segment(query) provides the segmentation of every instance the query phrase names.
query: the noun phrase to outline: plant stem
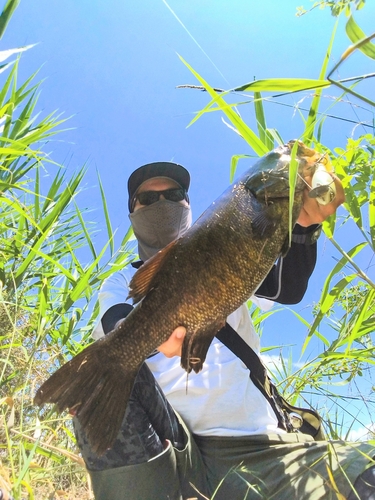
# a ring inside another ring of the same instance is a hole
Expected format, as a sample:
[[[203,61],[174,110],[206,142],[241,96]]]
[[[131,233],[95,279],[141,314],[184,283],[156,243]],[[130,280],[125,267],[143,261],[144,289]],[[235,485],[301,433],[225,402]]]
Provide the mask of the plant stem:
[[[353,260],[340,246],[332,237],[328,238],[338,251],[345,257],[355,270],[360,277],[364,280],[375,290],[375,283],[359,268]]]

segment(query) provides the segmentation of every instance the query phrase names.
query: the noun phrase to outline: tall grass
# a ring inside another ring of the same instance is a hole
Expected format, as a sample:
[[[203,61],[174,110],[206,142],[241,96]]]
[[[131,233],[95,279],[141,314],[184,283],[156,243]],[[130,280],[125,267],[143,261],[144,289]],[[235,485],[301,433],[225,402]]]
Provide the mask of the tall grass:
[[[43,152],[45,144],[53,139],[54,135],[63,133],[64,120],[52,113],[43,118],[36,112],[39,84],[34,73],[23,83],[18,82],[18,66],[23,63],[16,55],[31,47],[0,51],[0,60],[7,61],[2,67],[0,95],[0,337],[0,442],[1,477],[12,485],[14,498],[51,498],[76,490],[76,498],[87,496],[86,475],[82,460],[77,454],[69,417],[58,418],[48,409],[39,414],[32,401],[36,389],[52,370],[61,365],[90,341],[90,334],[97,312],[92,306],[93,298],[102,279],[125,265],[132,256],[126,247],[130,231],[125,236],[119,250],[114,253],[112,227],[107,225],[108,245],[97,252],[91,237],[90,223],[83,217],[84,210],[79,204],[79,195],[85,172],[84,168],[71,175]],[[8,1],[0,17],[0,29],[1,35],[18,1]],[[91,254],[83,260],[79,257],[81,248],[90,248]],[[101,189],[103,215],[109,220],[104,195]]]
[[[85,168],[70,175],[43,152],[45,143],[63,130],[64,120],[53,113],[41,119],[36,113],[39,84],[35,74],[19,85],[17,77],[20,58],[3,65],[0,88],[0,187],[0,353],[0,476],[11,485],[14,498],[91,498],[91,494],[83,464],[76,447],[69,416],[57,417],[50,408],[38,413],[32,402],[35,389],[47,375],[90,342],[90,333],[97,314],[95,294],[102,279],[127,264],[131,258],[127,245],[131,232],[125,235],[119,250],[115,252],[112,231],[104,193],[99,179],[100,193],[109,243],[98,251],[92,239],[89,221],[85,219],[79,199]],[[375,287],[365,268],[374,256],[375,234],[375,139],[373,133],[352,137],[332,151],[324,147],[324,113],[320,114],[321,88],[339,88],[338,100],[347,94],[373,107],[373,100],[352,90],[352,82],[335,80],[329,66],[334,37],[333,33],[320,73],[315,80],[278,78],[253,82],[222,92],[215,90],[181,58],[212,99],[195,119],[209,112],[222,112],[244,140],[249,150],[245,155],[234,154],[231,165],[232,175],[242,156],[253,153],[261,156],[283,141],[278,131],[267,126],[263,102],[272,99],[272,92],[294,93],[309,89],[314,95],[306,115],[300,114],[304,124],[301,139],[329,155],[346,191],[345,216],[340,219],[340,231],[349,225],[356,230],[355,244],[345,249],[335,239],[337,222],[334,217],[324,224],[324,231],[342,256],[327,277],[321,296],[317,302],[312,325],[299,317],[308,330],[303,351],[314,338],[319,338],[322,348],[316,357],[295,370],[291,359],[284,358],[274,374],[281,388],[292,404],[326,390],[325,381],[336,379],[337,373],[346,374],[348,381],[356,381],[373,363],[373,344]],[[365,57],[375,58],[371,35],[366,37],[351,15],[346,24],[353,50],[362,51]],[[340,436],[340,427],[337,423],[338,406],[344,401],[341,396],[331,393],[336,405],[326,415],[326,426],[329,436]],[[253,131],[241,118],[239,109],[252,105],[258,129]],[[0,17],[0,37],[3,32],[18,1],[9,0]],[[253,310],[254,323],[260,328],[267,315]],[[21,48],[0,53],[4,61],[27,49]],[[327,336],[321,327],[328,321],[333,325],[334,336]],[[89,256],[84,261],[79,257],[81,248],[89,249]],[[348,49],[338,64],[347,64]],[[50,172],[49,181],[41,180],[44,171]],[[338,2],[324,2],[333,9]],[[366,264],[360,257],[365,251],[367,256]],[[340,2],[345,8],[351,2]]]

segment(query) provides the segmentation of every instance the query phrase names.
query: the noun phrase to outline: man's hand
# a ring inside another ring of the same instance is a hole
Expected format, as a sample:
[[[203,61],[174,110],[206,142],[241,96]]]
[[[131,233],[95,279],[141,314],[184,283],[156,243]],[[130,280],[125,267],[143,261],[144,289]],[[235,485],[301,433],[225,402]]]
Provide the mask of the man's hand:
[[[181,356],[182,345],[184,338],[186,334],[186,329],[182,326],[178,326],[173,332],[167,341],[160,346],[159,345],[158,351],[163,353],[166,357]]]
[[[331,174],[335,184],[336,190],[336,195],[333,201],[326,205],[320,205],[315,198],[311,198],[308,196],[309,188],[304,191],[304,203],[299,216],[297,223],[303,227],[307,227],[313,224],[320,224],[337,210],[337,209],[345,200],[345,194],[340,180],[333,174]],[[305,179],[308,184],[311,185],[311,177],[306,177]]]
[[[172,333],[167,341],[162,344],[157,349],[158,351],[163,353],[166,357],[181,356],[182,343],[186,334],[186,329],[182,326],[178,326]],[[116,323],[115,328],[116,328],[123,322],[125,318],[122,318]]]

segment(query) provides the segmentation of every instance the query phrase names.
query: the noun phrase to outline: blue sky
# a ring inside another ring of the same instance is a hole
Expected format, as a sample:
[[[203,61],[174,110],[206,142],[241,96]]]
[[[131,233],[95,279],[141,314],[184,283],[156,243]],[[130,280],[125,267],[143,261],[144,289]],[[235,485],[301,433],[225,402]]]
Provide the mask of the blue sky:
[[[335,21],[328,10],[315,10],[299,19],[295,16],[297,1],[291,0],[258,2],[254,0],[170,1],[170,6],[208,56],[210,61],[176,19],[162,0],[125,1],[121,0],[94,1],[80,0],[22,0],[1,43],[4,48],[35,43],[39,44],[23,55],[20,73],[25,76],[40,68],[40,77],[44,79],[39,105],[46,113],[56,109],[70,119],[68,125],[74,129],[49,145],[56,159],[63,162],[72,169],[88,162],[87,186],[96,185],[95,168],[100,172],[108,196],[113,225],[124,230],[127,225],[125,190],[127,176],[136,167],[144,163],[162,159],[179,161],[191,171],[193,180],[191,198],[196,217],[222,192],[229,182],[229,163],[232,155],[251,152],[245,143],[222,124],[219,114],[206,115],[190,128],[186,129],[195,112],[208,102],[207,94],[198,91],[176,89],[177,84],[198,83],[177,57],[177,52],[215,87],[232,88],[257,78],[282,77],[317,78]],[[303,128],[298,112],[294,117],[291,109],[272,104],[265,107],[269,126],[277,129],[286,141],[299,135]],[[340,71],[343,78],[371,71],[371,61],[356,53]],[[355,15],[365,32],[370,32],[375,8],[373,4]],[[334,46],[333,57],[335,62],[348,45],[342,22]],[[339,122],[331,122],[327,142],[336,144],[337,128],[343,129]],[[250,107],[241,109],[244,119],[253,126],[253,113]],[[292,105],[306,94],[296,94],[284,101]],[[350,135],[350,126],[345,126],[343,134]],[[341,144],[346,140],[341,137],[337,141]],[[305,8],[312,4],[306,0]]]
[[[106,194],[113,227],[118,229],[118,243],[128,227],[126,181],[132,170],[144,163],[163,160],[181,162],[192,174],[191,200],[195,219],[228,186],[230,158],[237,154],[253,154],[245,142],[222,123],[219,113],[208,113],[190,127],[186,128],[195,113],[207,104],[208,96],[204,92],[175,88],[183,83],[197,84],[196,80],[178,58],[177,52],[213,86],[229,89],[257,79],[276,77],[318,78],[319,73],[335,21],[328,10],[315,9],[303,17],[296,17],[296,8],[302,0],[168,0],[168,4],[162,0],[22,0],[0,44],[0,50],[31,44],[38,44],[22,55],[19,78],[25,78],[38,69],[40,78],[44,79],[38,107],[45,114],[55,110],[70,118],[67,126],[72,128],[47,146],[52,158],[64,164],[70,173],[87,163],[86,189],[80,199],[80,206],[91,209],[90,218],[97,223],[96,243],[101,248],[106,238],[105,223],[99,208],[101,203],[95,171],[100,173]],[[330,243],[321,238],[319,245],[319,262],[306,297],[295,309],[310,322],[312,303],[318,299],[327,272],[333,267],[335,252]],[[307,330],[289,312],[265,324],[264,345],[300,343]],[[301,118],[292,108],[271,102],[265,105],[268,126],[277,129],[285,141],[299,136],[303,130]],[[324,142],[331,147],[344,147],[353,125],[335,120],[326,120]],[[374,61],[356,52],[340,69],[340,78],[374,72]],[[370,0],[362,11],[355,13],[355,19],[367,35],[374,31],[375,2]],[[336,35],[330,67],[334,65],[350,43],[346,36],[343,18]],[[372,120],[373,114],[367,110],[344,105],[333,110],[335,114],[351,119]],[[308,92],[276,100],[290,106],[303,99],[301,106],[309,107],[312,98]],[[239,110],[250,127],[255,127],[253,107],[247,106]],[[373,80],[356,88],[374,100]],[[323,110],[331,105],[335,89],[324,91]],[[350,249],[359,236],[342,236]],[[238,165],[241,172],[250,166],[247,159]],[[310,8],[313,2],[303,0],[303,7]]]

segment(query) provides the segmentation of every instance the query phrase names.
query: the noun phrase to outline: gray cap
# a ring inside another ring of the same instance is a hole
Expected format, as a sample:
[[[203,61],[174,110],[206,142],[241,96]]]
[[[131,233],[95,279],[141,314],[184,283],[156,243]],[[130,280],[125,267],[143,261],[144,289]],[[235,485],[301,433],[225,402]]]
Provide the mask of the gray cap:
[[[142,183],[149,179],[156,177],[166,177],[171,179],[178,183],[183,188],[188,191],[190,184],[190,173],[182,166],[172,162],[156,162],[144,165],[135,170],[130,176],[128,180],[128,191],[129,197],[128,204],[129,212],[131,212],[132,206],[132,202],[136,192]]]

